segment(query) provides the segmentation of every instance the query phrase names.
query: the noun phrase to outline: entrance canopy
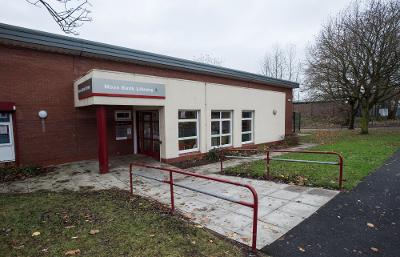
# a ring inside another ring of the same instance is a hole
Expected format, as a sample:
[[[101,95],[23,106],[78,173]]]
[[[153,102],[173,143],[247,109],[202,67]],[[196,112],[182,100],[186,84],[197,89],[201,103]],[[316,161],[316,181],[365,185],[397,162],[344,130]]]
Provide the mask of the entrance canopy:
[[[81,107],[95,105],[96,109],[97,130],[98,140],[98,151],[99,169],[101,173],[106,173],[109,171],[108,150],[108,144],[121,145],[122,139],[126,144],[130,144],[133,150],[137,146],[138,152],[160,159],[160,137],[159,110],[165,106],[165,86],[167,82],[165,78],[110,71],[96,70],[92,70],[79,79],[74,84],[74,93],[75,107]],[[107,110],[114,110],[112,119],[107,119]],[[115,131],[110,133],[116,137],[108,137],[107,127]],[[119,110],[115,110],[115,106],[126,106]]]
[[[92,70],[79,79],[74,84],[74,93],[75,107],[79,107],[93,105],[128,105],[151,106],[164,106],[165,94],[165,86],[166,82],[164,78],[126,73],[110,71],[96,70]]]

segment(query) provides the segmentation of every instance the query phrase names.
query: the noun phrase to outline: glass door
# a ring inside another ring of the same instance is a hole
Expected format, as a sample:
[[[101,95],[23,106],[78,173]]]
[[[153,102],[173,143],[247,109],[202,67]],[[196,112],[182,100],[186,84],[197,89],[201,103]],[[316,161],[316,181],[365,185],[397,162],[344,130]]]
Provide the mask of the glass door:
[[[158,111],[138,111],[138,149],[139,153],[151,156],[155,158],[159,159],[160,155],[160,151],[159,128],[159,122]]]
[[[11,113],[8,113],[0,112],[0,162],[6,162],[15,161],[15,149],[14,145],[13,128]]]

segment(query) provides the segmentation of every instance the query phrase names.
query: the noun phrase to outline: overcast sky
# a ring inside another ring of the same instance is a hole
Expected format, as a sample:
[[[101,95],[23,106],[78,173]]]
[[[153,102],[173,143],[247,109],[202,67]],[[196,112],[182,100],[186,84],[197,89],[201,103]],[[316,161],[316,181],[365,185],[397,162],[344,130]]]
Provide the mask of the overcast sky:
[[[350,0],[246,0],[200,0],[196,1],[182,0],[120,0],[116,1],[104,0],[91,0],[93,21],[78,29],[81,38],[188,59],[208,54],[221,59],[224,66],[256,73],[260,73],[260,62],[266,51],[276,45],[296,44],[299,55],[304,54],[305,47],[312,42],[322,23],[349,4]],[[33,6],[24,0],[0,0],[0,22],[36,29],[59,34],[63,34],[56,24],[44,9]]]

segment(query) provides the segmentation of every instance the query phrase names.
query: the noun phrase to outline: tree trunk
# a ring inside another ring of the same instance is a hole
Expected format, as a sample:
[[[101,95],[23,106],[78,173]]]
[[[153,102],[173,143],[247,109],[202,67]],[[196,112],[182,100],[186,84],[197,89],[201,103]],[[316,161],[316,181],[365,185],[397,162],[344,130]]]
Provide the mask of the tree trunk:
[[[395,99],[389,102],[388,111],[388,118],[389,120],[393,120],[396,119],[396,114],[398,106],[398,103],[399,99],[395,98]]]
[[[349,106],[348,115],[348,120],[347,118],[348,125],[348,129],[353,131],[355,122],[355,117],[357,113],[358,109],[358,105],[354,104],[350,104]]]
[[[355,118],[355,113],[352,111],[349,112],[348,128],[350,130],[354,130]]]
[[[361,108],[361,119],[360,124],[361,130],[361,134],[368,134],[369,117],[369,113],[370,109],[368,105],[362,105]]]

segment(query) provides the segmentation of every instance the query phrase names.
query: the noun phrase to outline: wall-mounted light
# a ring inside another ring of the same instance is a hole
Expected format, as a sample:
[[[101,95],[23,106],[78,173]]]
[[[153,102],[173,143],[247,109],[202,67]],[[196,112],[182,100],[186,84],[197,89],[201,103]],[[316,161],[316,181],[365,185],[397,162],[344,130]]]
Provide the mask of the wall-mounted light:
[[[45,130],[45,119],[47,118],[48,114],[46,110],[40,110],[38,113],[39,118],[41,119],[42,131],[44,134]]]
[[[48,115],[47,111],[45,110],[40,110],[38,113],[39,118],[42,119],[46,119]]]
[[[274,114],[272,115],[276,115],[277,114],[277,110],[275,108],[272,113]]]

